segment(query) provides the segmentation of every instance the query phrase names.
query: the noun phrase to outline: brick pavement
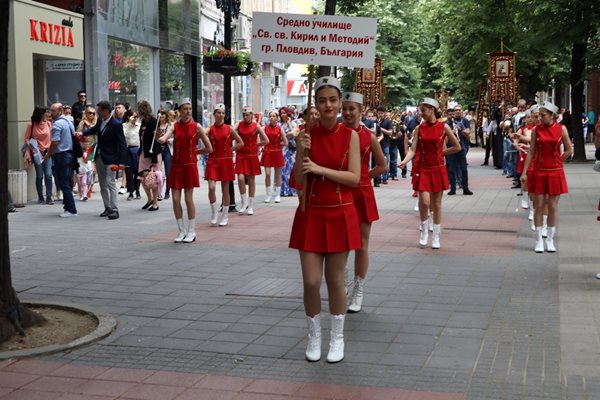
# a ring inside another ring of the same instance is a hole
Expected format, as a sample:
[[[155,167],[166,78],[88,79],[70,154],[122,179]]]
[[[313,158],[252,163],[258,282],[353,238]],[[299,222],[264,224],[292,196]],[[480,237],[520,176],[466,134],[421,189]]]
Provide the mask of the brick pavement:
[[[346,359],[340,365],[304,362],[305,325],[297,254],[286,248],[296,199],[287,198],[277,205],[257,204],[255,217],[231,216],[229,228],[209,228],[205,186],[196,194],[198,242],[188,246],[170,243],[175,231],[169,204],[163,201],[159,213],[140,211],[141,202],[121,202],[121,220],[99,220],[100,199],[78,204],[81,217],[70,220],[58,220],[59,207],[31,205],[10,216],[14,282],[22,299],[69,301],[88,304],[118,316],[119,326],[114,334],[91,346],[32,360],[0,364],[0,398],[180,398],[291,399],[295,398],[384,399],[575,399],[600,397],[600,321],[597,316],[598,284],[592,273],[600,261],[591,238],[598,237],[600,223],[595,223],[599,177],[589,165],[573,164],[566,167],[571,193],[560,201],[558,253],[537,255],[532,252],[532,234],[509,181],[491,168],[479,167],[482,151],[473,148],[469,155],[472,196],[445,196],[442,250],[418,249],[417,219],[408,180],[392,182],[376,191],[382,217],[373,227],[371,263],[367,284],[364,311],[346,318]]]

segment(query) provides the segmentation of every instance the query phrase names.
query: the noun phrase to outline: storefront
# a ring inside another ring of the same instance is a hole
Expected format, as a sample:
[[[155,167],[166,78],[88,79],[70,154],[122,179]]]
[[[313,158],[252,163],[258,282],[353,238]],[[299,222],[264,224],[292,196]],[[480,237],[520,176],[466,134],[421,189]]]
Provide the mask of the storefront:
[[[71,105],[76,99],[78,90],[84,88],[84,64],[83,15],[28,0],[13,0],[10,8],[8,83],[8,121],[9,169],[21,169],[23,165],[20,149],[24,139],[25,130],[35,105],[47,106],[56,101]],[[28,186],[28,197],[35,197],[34,180],[30,175]]]

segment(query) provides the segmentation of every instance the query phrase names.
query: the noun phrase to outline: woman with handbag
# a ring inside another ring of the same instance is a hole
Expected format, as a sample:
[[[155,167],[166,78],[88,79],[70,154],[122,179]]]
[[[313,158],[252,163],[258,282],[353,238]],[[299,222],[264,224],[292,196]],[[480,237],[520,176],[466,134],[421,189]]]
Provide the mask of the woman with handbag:
[[[214,124],[210,126],[208,135],[213,152],[208,155],[205,174],[205,178],[208,182],[209,188],[208,194],[211,210],[211,226],[218,226],[223,227],[228,225],[228,207],[230,203],[229,188],[229,183],[235,179],[233,159],[233,151],[237,151],[245,144],[233,127],[224,123],[225,115],[225,105],[220,103],[215,106],[213,113],[215,120]],[[221,182],[222,203],[222,211],[219,216],[216,201],[216,182]],[[236,144],[231,146],[234,139]]]
[[[212,152],[212,146],[202,126],[192,119],[192,104],[190,98],[183,100],[179,106],[180,119],[173,125],[173,129],[168,129],[164,134],[157,132],[159,142],[164,145],[173,137],[173,156],[167,183],[172,191],[173,210],[179,231],[178,236],[174,239],[174,243],[190,243],[196,240],[195,225],[195,207],[193,197],[194,187],[200,187],[199,175],[197,161],[197,154],[208,154]],[[186,229],[183,219],[183,210],[181,204],[181,195],[183,189],[187,209],[188,225]],[[198,138],[202,141],[204,146],[201,150],[197,150]]]
[[[138,172],[147,197],[147,201],[142,210],[155,211],[159,210],[158,201],[158,191],[157,172],[160,168],[162,161],[161,154],[162,150],[159,142],[155,140],[155,133],[157,129],[157,119],[154,117],[150,103],[146,100],[142,100],[137,104],[138,114],[141,119],[140,134],[140,151],[138,167]],[[155,176],[148,176],[149,174]]]
[[[87,160],[86,163],[91,162],[91,171],[86,172],[87,194],[80,193],[80,198],[91,198],[93,191],[93,184],[95,180],[95,175],[94,160],[97,141],[97,135],[80,136],[81,143]],[[76,130],[77,132],[81,132],[94,126],[97,122],[97,114],[96,109],[92,106],[87,106],[83,113],[83,117],[79,123]]]
[[[33,111],[25,133],[25,150],[24,157],[25,166],[28,167],[33,164],[36,172],[36,188],[38,196],[38,204],[54,204],[52,197],[52,159],[48,158],[45,162],[43,159],[49,149],[51,141],[51,117],[46,107],[36,106]],[[34,158],[34,152],[39,152],[38,156]],[[43,184],[45,184],[45,199],[44,197]],[[32,147],[35,142],[35,148]]]

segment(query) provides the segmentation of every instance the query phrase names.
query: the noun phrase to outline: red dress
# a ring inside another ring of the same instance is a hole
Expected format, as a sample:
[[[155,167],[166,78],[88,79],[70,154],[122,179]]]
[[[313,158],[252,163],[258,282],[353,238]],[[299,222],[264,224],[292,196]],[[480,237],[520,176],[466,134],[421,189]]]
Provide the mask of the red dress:
[[[535,126],[536,135],[535,150],[534,157],[532,161],[533,169],[528,171],[528,188],[530,193],[539,194],[558,195],[568,193],[568,189],[561,156],[562,130],[562,124],[554,123],[548,126],[543,124]]]
[[[371,133],[362,127],[358,132],[360,145],[361,163],[361,177],[359,186],[353,188],[352,191],[354,204],[357,211],[360,223],[369,223],[379,219],[377,205],[371,179],[369,174],[371,155]]]
[[[213,152],[209,154],[206,167],[205,176],[205,180],[224,181],[233,181],[235,178],[232,151],[231,125],[221,124],[220,126],[212,125],[209,129],[209,138],[213,148]]]
[[[449,188],[449,182],[443,153],[445,134],[444,135],[445,124],[439,120],[433,123],[424,122],[419,127],[419,134],[416,151],[419,156],[418,169],[413,182],[413,188],[418,191],[431,192],[440,192]]]
[[[172,189],[184,189],[196,187],[200,187],[200,183],[197,162],[196,148],[197,140],[197,124],[193,119],[186,123],[176,122],[174,125],[174,131],[173,154],[167,184]]]
[[[518,158],[516,170],[517,174],[521,174],[523,171],[524,166],[526,158],[528,153],[526,152],[520,152],[519,150],[518,154],[519,158]],[[529,130],[533,129],[534,125],[528,125],[524,127],[523,128],[523,133],[528,130]],[[518,143],[521,143],[526,144],[526,142],[521,139],[520,138]]]
[[[284,167],[285,164],[281,147],[281,127],[278,125],[273,126],[270,124],[265,127],[265,133],[269,140],[269,144],[264,147],[261,160],[261,165],[268,168],[273,167],[280,168]]]
[[[339,184],[320,175],[307,174],[306,210],[302,213],[301,206],[297,208],[294,219],[290,238],[289,247],[303,251],[321,253],[332,253],[360,249],[362,245],[358,215],[353,203],[352,188]],[[311,159],[317,164],[324,167],[339,170],[348,170],[348,153],[352,130],[338,123],[331,132],[318,124],[311,129],[311,144],[312,150]]]
[[[236,152],[235,174],[239,174],[255,176],[261,174],[260,164],[259,164],[257,140],[258,136],[257,123],[255,122],[248,124],[241,122],[238,126],[238,133],[244,143],[244,146]]]

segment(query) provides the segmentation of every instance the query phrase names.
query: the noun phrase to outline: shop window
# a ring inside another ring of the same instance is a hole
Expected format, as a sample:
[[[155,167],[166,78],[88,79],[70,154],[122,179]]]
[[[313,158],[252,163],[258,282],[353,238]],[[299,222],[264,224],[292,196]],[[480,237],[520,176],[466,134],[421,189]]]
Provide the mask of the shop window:
[[[152,102],[154,90],[153,86],[153,71],[151,59],[152,54],[152,50],[149,48],[114,39],[109,38],[108,42],[109,58],[108,63],[109,95],[109,99],[113,104],[117,101],[130,103],[133,106],[143,99],[147,99]]]
[[[182,98],[191,97],[191,61],[189,56],[164,50],[160,50],[160,96],[161,108],[172,109],[179,103]]]

